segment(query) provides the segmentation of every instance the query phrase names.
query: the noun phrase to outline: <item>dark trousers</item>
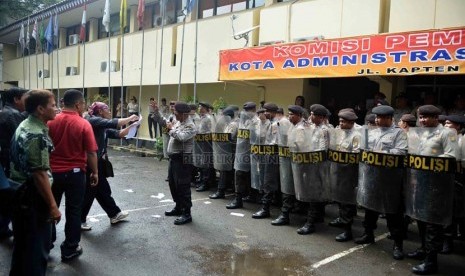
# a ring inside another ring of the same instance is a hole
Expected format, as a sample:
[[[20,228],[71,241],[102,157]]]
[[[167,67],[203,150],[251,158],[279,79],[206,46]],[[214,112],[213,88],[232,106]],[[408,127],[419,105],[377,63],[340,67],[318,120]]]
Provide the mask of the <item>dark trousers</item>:
[[[204,184],[209,185],[214,183],[216,179],[216,174],[214,169],[212,168],[199,168],[200,170],[200,180],[202,184]]]
[[[386,218],[387,226],[390,232],[392,237],[394,241],[399,241],[403,240],[403,235],[404,223],[403,214],[399,213],[394,214],[386,214]],[[367,209],[365,209],[365,217],[363,223],[366,232],[373,232],[377,227],[377,221],[380,215],[378,212]]]
[[[85,193],[86,181],[85,174],[82,170],[78,172],[71,171],[63,173],[53,173],[54,181],[52,187],[52,191],[57,204],[59,207],[64,192],[65,196],[65,215],[66,219],[65,228],[65,240],[62,245],[62,255],[74,252],[79,244],[81,236],[81,218],[82,206]],[[53,226],[53,241],[56,241],[56,230]]]
[[[284,213],[289,213],[294,207],[294,205],[296,201],[295,196],[293,195],[282,193],[282,204],[281,211]]]
[[[324,220],[325,212],[326,202],[311,202],[309,203],[308,212],[308,222],[312,223],[323,222]]]
[[[190,183],[191,175],[193,167],[190,160],[189,155],[174,154],[170,156],[168,172],[168,180],[171,194],[176,206],[180,208],[185,210],[189,210],[192,206],[191,195]]]
[[[250,188],[251,182],[251,174],[249,170],[249,172],[237,170],[235,172],[235,191],[237,195],[244,195],[248,194]]]
[[[420,237],[423,242],[424,240],[424,245],[426,252],[430,252],[437,253],[442,249],[444,236],[443,235],[443,226],[441,225],[423,222],[421,221],[417,221]]]
[[[157,137],[157,122],[152,116],[154,115],[149,114],[148,119],[147,117],[149,133],[151,138]],[[153,137],[152,127],[153,127],[155,135]],[[160,132],[161,134],[161,131]]]
[[[220,176],[218,184],[218,190],[223,189],[221,190],[225,190],[227,188],[232,186],[232,182],[234,181],[233,175],[234,177],[234,170],[229,170],[231,171],[220,171]]]
[[[99,204],[106,213],[109,218],[115,217],[121,210],[116,204],[116,203],[112,196],[112,192],[109,183],[107,179],[103,174],[103,164],[100,158],[98,164],[99,173],[98,175],[99,181],[97,186],[92,187],[90,183],[90,175],[89,171],[86,175],[87,182],[85,194],[83,204],[81,216],[81,223],[85,222],[95,198]]]
[[[48,219],[50,214],[43,200],[39,194],[35,189],[31,189],[28,196],[30,200],[26,202],[19,198],[14,204],[13,226],[14,236],[14,246],[11,265],[10,276],[46,275],[47,261],[50,250],[52,231],[52,224]]]
[[[352,225],[354,217],[356,216],[357,212],[356,205],[350,204],[339,203],[339,216],[342,222],[349,225]]]

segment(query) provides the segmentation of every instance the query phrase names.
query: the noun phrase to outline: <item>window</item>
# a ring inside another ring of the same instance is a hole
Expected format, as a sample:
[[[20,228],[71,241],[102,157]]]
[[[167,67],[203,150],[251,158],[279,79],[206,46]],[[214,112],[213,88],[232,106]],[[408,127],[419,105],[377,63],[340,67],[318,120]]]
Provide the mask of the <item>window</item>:
[[[73,26],[67,28],[66,31],[66,46],[70,46],[69,39],[70,36],[75,34],[80,35],[81,24]],[[86,24],[86,36],[85,40],[86,42],[89,41],[89,34],[90,24],[89,20]]]
[[[115,36],[120,34],[120,19],[119,12],[110,16],[110,36]],[[98,38],[105,38],[107,37],[107,33],[103,24],[103,18],[99,18],[99,34]],[[125,29],[124,28],[124,33],[128,33],[129,31],[130,13],[128,10],[127,15],[127,23],[128,23]]]
[[[205,0],[199,2],[199,18],[205,18],[213,16],[218,15],[234,12],[257,7],[265,5],[265,0]]]

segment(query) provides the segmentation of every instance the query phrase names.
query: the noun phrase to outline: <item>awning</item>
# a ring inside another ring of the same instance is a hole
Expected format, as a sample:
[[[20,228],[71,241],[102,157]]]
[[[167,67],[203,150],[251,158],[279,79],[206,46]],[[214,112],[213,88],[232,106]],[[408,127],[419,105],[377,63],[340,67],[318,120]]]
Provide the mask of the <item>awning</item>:
[[[236,80],[306,78],[368,76],[378,75],[385,76],[430,75],[465,74],[465,28],[456,28],[454,29],[430,30],[400,33],[393,33],[327,40],[311,41],[220,51],[220,67],[219,80],[223,81]]]

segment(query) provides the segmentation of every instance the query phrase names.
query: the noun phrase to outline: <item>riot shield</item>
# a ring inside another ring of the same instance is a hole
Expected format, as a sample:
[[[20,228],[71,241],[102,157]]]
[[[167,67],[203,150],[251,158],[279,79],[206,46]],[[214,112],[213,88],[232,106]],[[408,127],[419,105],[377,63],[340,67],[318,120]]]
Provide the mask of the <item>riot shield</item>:
[[[282,118],[278,124],[278,140],[279,162],[280,182],[281,192],[286,194],[293,195],[295,194],[294,185],[293,175],[292,174],[291,157],[288,145],[288,132],[291,127],[293,127],[292,123],[286,118]]]
[[[423,153],[431,153],[435,150],[428,145],[434,145],[434,140],[439,134],[432,128],[410,128],[408,133],[409,145],[409,154],[406,161],[406,180],[404,188],[404,193],[406,214],[411,217],[418,220],[434,224],[449,225],[452,219],[454,192],[454,173],[457,167],[455,158],[449,158],[427,155]],[[443,153],[438,151],[437,156]]]
[[[251,187],[255,189],[260,190],[264,187],[265,177],[265,166],[267,162],[267,153],[271,153],[273,150],[271,146],[266,146],[265,142],[266,136],[272,126],[269,120],[262,121],[257,118],[251,123],[250,132],[250,159],[251,181]]]
[[[236,148],[234,164],[234,169],[247,172],[250,171],[250,128],[253,121],[258,119],[256,116],[255,112],[241,111],[240,116],[238,129],[237,136]]]
[[[356,199],[358,180],[358,173],[359,151],[361,135],[358,129],[353,128],[349,130],[343,129],[332,129],[329,131],[330,135],[330,144],[328,152],[328,159],[330,162],[330,171],[329,175],[331,190],[331,199],[337,202],[347,204],[356,204]]]
[[[363,207],[381,213],[397,213],[401,211],[402,201],[402,187],[404,172],[403,166],[404,164],[404,155],[398,155],[372,151],[376,140],[382,134],[380,129],[376,127],[368,127],[364,126],[361,130],[361,150],[359,162],[359,172],[357,196],[357,203]]]
[[[327,161],[327,154],[326,149],[322,149],[317,147],[320,143],[315,142],[324,135],[321,129],[301,124],[291,128],[288,134],[288,144],[291,155],[291,164],[294,182],[295,195],[298,200],[305,202],[327,202],[329,199],[329,181],[328,177],[329,171],[329,164]]]
[[[234,145],[232,139],[232,134],[226,132],[228,125],[232,123],[232,120],[230,116],[218,115],[213,125],[212,142],[213,153],[214,169],[222,171],[229,171],[233,169],[233,155]]]
[[[213,157],[212,140],[211,142],[212,136],[211,130],[212,124],[212,116],[208,115],[202,117],[201,116],[196,135],[194,138],[193,159],[193,166],[200,168],[211,168],[213,165]]]

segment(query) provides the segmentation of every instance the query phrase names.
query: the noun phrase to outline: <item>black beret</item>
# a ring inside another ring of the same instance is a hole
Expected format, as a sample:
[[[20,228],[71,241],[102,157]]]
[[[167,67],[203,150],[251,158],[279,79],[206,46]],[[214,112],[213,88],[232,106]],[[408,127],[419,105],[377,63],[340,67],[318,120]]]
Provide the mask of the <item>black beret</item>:
[[[446,116],[446,120],[448,120],[454,123],[461,124],[465,124],[465,116],[459,115],[448,115],[450,116]]]
[[[338,112],[338,117],[342,118],[342,119],[350,121],[354,121],[358,119],[357,115],[352,111],[347,110],[343,111],[345,110]]]
[[[189,105],[184,102],[176,102],[175,107],[174,105],[175,110],[179,113],[190,113],[190,111],[191,109]]]
[[[329,111],[322,105],[318,104],[312,104],[314,105],[310,106],[310,110],[314,115],[327,116]]]
[[[394,114],[394,110],[391,106],[387,105],[379,105],[381,106],[377,106],[372,109],[372,113],[376,115],[385,116],[391,116]]]
[[[445,115],[439,115],[438,118],[439,121],[445,121],[447,116]]]
[[[340,112],[347,111],[354,112],[355,113],[354,109],[352,108],[344,108],[338,111]]]
[[[421,115],[439,115],[441,114],[441,110],[437,107],[433,105],[423,105],[418,108],[418,114]]]
[[[304,110],[301,106],[295,105],[289,105],[288,107],[288,111],[293,113],[294,114],[298,115],[302,115],[304,111]]]
[[[389,106],[390,104],[384,99],[380,99],[378,100],[377,101],[377,105],[382,105]]]
[[[247,102],[243,104],[243,109],[246,110],[250,110],[256,108],[256,104],[253,102]]]
[[[239,107],[236,105],[230,105],[226,108],[231,108],[234,112],[239,111]]]
[[[326,116],[328,116],[328,117],[332,115],[332,113],[328,110],[330,109],[325,108],[326,110]]]
[[[373,124],[375,123],[376,115],[374,114],[370,114],[365,117],[365,121]]]
[[[277,113],[282,114],[284,114],[283,108],[278,108]]]
[[[256,110],[257,114],[264,113],[266,110],[263,108],[258,109],[257,112]]]
[[[197,104],[189,104],[190,109],[193,110],[197,110],[198,106]]]
[[[416,122],[416,117],[411,114],[405,114],[399,119],[405,122]]]
[[[213,109],[213,105],[212,107],[209,103],[205,102],[199,102],[199,105],[209,109]]]
[[[272,103],[265,103],[263,106],[264,109],[268,111],[275,112],[278,110],[278,106],[276,104]]]
[[[228,116],[230,116],[232,119],[234,116],[234,112],[233,108],[229,107],[226,108],[222,111],[223,115]]]

